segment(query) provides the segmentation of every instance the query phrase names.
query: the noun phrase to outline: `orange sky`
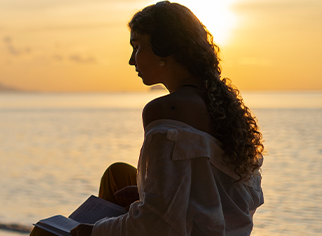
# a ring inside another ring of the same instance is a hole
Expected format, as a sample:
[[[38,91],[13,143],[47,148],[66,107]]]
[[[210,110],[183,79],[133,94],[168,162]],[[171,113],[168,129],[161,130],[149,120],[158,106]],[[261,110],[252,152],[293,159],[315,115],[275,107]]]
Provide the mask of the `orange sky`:
[[[131,52],[127,22],[136,11],[153,2],[142,0],[120,0],[116,1],[106,0],[0,0],[0,83],[7,86],[28,90],[51,91],[116,91],[147,90],[133,68],[127,64]],[[282,90],[287,89],[303,90],[322,89],[322,74],[320,70],[322,63],[322,13],[322,0],[221,0],[183,0],[178,2],[190,7],[210,30],[221,47],[223,75],[231,78],[234,84],[242,90]]]

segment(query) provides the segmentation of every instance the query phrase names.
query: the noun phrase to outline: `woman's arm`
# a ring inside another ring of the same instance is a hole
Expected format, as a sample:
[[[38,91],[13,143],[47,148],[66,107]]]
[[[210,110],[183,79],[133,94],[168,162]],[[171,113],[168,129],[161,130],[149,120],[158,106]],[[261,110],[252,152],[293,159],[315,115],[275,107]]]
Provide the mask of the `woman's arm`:
[[[180,198],[176,193],[180,193],[186,195],[187,189],[189,185],[182,184],[182,179],[176,178],[172,179],[174,175],[186,176],[183,172],[186,168],[180,168],[178,164],[172,167],[171,155],[174,142],[167,139],[165,134],[153,136],[151,143],[142,150],[144,162],[148,162],[147,170],[139,170],[141,175],[146,176],[145,183],[143,184],[144,192],[139,202],[135,202],[131,205],[128,213],[119,217],[113,218],[105,218],[95,224],[92,234],[94,236],[111,235],[118,236],[133,235],[131,236],[150,235],[158,236],[169,235],[180,235],[173,226],[179,226],[172,221],[169,221],[166,215],[170,213],[173,218],[185,222],[185,218],[177,215],[178,211],[172,209],[175,208],[181,211],[187,211],[187,202],[188,198],[184,199]],[[184,226],[180,228],[186,228]]]

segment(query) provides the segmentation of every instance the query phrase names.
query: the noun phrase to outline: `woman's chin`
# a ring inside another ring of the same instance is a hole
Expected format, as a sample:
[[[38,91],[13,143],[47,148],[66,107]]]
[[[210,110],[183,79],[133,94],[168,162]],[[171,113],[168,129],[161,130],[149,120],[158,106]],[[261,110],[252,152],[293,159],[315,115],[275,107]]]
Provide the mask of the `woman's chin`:
[[[142,79],[143,84],[149,86],[156,84],[150,81],[148,81],[141,77]]]

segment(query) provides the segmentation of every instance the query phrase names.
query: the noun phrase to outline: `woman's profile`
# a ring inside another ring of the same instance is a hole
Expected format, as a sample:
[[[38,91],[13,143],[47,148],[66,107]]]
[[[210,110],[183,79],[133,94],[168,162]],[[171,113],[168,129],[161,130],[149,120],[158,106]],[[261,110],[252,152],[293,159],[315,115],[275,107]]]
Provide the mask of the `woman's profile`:
[[[115,236],[136,235],[193,235],[250,235],[253,227],[252,217],[256,210],[263,202],[263,195],[261,187],[261,176],[259,170],[262,164],[262,153],[264,148],[255,118],[243,102],[238,90],[230,84],[230,80],[220,78],[219,49],[213,41],[213,37],[207,29],[189,9],[179,4],[165,1],[147,7],[135,14],[129,23],[131,34],[130,40],[133,50],[129,62],[135,69],[145,85],[163,84],[170,93],[148,103],[143,110],[143,122],[145,137],[140,155],[137,169],[121,163],[114,164],[107,170],[102,178],[99,197],[103,198],[128,208],[128,213],[114,218],[105,218],[92,225],[83,224],[73,229],[70,234],[80,236],[90,235],[95,236],[111,235]]]

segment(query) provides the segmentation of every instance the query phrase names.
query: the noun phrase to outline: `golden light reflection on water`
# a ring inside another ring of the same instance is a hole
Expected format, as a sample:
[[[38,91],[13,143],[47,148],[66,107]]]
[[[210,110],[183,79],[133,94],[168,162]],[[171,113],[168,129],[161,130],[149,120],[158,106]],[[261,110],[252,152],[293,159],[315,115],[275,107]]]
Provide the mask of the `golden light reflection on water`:
[[[158,91],[149,92],[107,93],[34,93],[12,94],[0,94],[0,108],[63,108],[72,108],[74,109],[81,108],[143,108],[146,103],[151,100],[159,96],[166,94],[166,92],[162,90]]]
[[[255,226],[253,235],[263,236],[270,235],[320,235],[322,231],[321,225],[321,206],[317,203],[322,201],[322,177],[321,173],[322,163],[322,109],[302,109],[255,109],[265,141],[265,146],[269,151],[269,155],[264,158],[263,175],[263,179],[262,183],[265,199],[265,204],[259,208],[254,218]]]
[[[322,92],[263,92],[259,91],[257,92],[242,92],[242,96],[246,105],[251,108],[322,108]]]
[[[167,94],[167,92],[163,90],[150,92],[139,92],[117,93],[45,93],[7,94],[0,94],[0,108],[8,108],[12,109],[17,108],[63,108],[74,108],[72,109],[82,108],[143,108],[147,102],[159,96]],[[246,91],[241,93],[242,96],[246,105],[251,108],[322,108],[322,92],[268,92],[260,91],[254,92]]]

